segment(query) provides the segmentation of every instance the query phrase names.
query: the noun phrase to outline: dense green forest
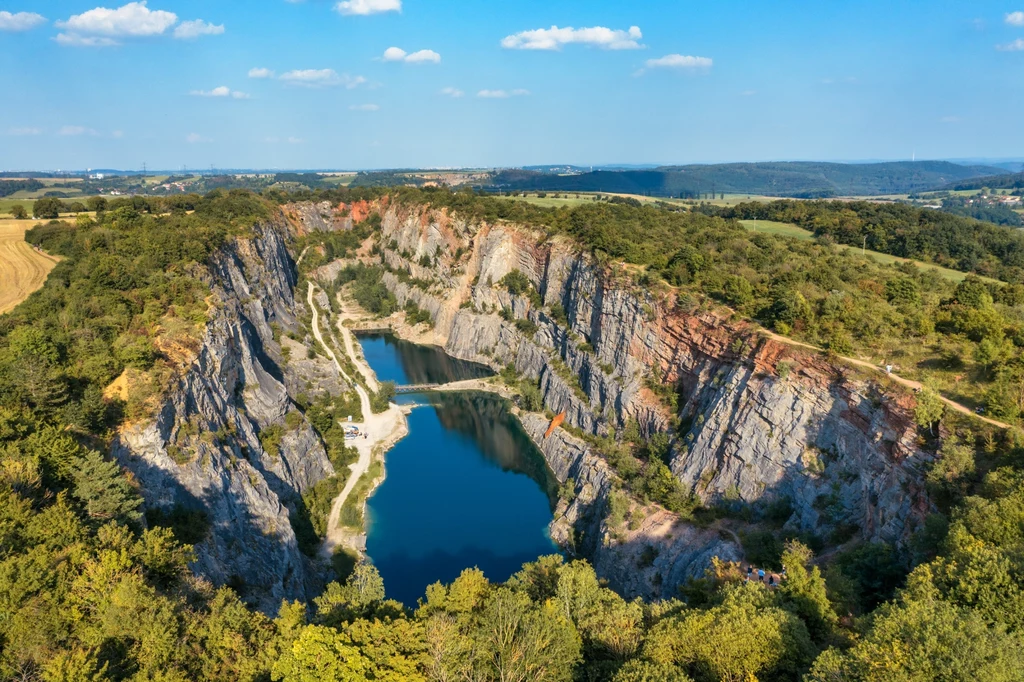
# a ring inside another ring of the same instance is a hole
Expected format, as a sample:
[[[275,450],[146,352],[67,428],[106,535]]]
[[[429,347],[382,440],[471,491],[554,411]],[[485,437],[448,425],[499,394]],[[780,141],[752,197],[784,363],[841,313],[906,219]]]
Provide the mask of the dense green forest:
[[[700,206],[702,212],[727,218],[769,220],[794,224],[843,244],[859,247],[864,245],[874,251],[937,264],[965,272],[971,272],[1016,284],[1024,282],[1024,232],[937,211],[891,203],[808,201],[743,202],[733,207]]]
[[[959,191],[970,190],[980,190],[984,188],[999,189],[1010,189],[1017,190],[1024,189],[1024,173],[1013,173],[1011,174],[1000,174],[983,178],[962,181],[950,185],[948,189]]]
[[[938,188],[956,181],[1001,173],[999,169],[980,166],[965,166],[939,161],[856,164],[801,162],[713,164],[658,168],[654,170],[601,171],[571,175],[560,175],[521,170],[501,171],[493,176],[492,185],[501,190],[597,191],[673,197],[698,198],[708,194],[722,193],[815,198],[838,196],[901,194]]]
[[[252,610],[228,587],[214,587],[189,571],[195,527],[156,517],[143,527],[140,497],[132,482],[104,454],[111,432],[128,416],[147,415],[148,400],[136,398],[126,404],[103,397],[102,388],[123,371],[136,371],[147,394],[159,393],[175,363],[160,352],[162,334],[184,343],[195,339],[207,317],[202,269],[219,247],[268,217],[284,196],[233,191],[183,199],[177,203],[140,199],[109,202],[94,216],[32,228],[27,239],[63,257],[42,289],[0,321],[0,679],[62,681],[123,680],[358,680],[603,681],[974,680],[1018,681],[1024,664],[1024,484],[1020,443],[1011,437],[975,454],[971,441],[946,440],[941,458],[924,473],[939,509],[904,557],[881,545],[849,546],[821,569],[805,546],[792,541],[774,548],[764,561],[786,571],[787,579],[775,591],[746,581],[739,567],[721,563],[677,597],[656,603],[628,602],[603,586],[586,562],[542,557],[499,586],[469,567],[452,585],[432,585],[415,609],[390,601],[375,568],[361,564],[343,584],[333,583],[312,604],[284,603],[274,618]],[[885,268],[833,248],[750,233],[722,218],[613,203],[555,210],[461,193],[402,190],[394,198],[490,219],[517,219],[578,240],[600,258],[643,264],[651,278],[730,302],[741,311],[773,310],[772,323],[795,334],[836,336],[837,325],[867,343],[859,327],[872,322],[875,334],[981,335],[977,348],[1014,326],[1009,289],[972,280],[956,287],[929,274]],[[372,195],[340,190],[303,196],[348,200]],[[354,269],[347,275],[376,297],[369,274]]]

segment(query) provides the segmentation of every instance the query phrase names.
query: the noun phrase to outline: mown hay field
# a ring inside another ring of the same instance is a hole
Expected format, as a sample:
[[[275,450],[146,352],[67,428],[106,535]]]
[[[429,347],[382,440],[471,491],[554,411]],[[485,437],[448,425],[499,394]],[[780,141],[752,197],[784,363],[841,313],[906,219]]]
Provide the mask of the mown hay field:
[[[0,220],[0,315],[9,312],[33,292],[42,286],[47,276],[57,262],[56,258],[37,251],[24,240],[25,231],[35,224],[32,220]]]

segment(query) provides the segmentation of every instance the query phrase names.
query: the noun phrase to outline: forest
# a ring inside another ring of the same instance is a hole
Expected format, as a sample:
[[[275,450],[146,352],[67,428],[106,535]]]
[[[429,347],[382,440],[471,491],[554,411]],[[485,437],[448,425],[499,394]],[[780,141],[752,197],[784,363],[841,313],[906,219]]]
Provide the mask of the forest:
[[[748,580],[739,566],[720,562],[676,597],[653,603],[628,601],[606,588],[586,561],[542,556],[501,585],[469,567],[450,585],[433,584],[414,608],[390,600],[374,566],[364,563],[309,604],[283,602],[275,615],[252,610],[230,587],[211,585],[188,568],[203,525],[195,518],[145,518],[135,484],[105,455],[111,434],[125,419],[143,417],[177,365],[162,350],[166,334],[182,345],[193,344],[206,320],[205,265],[219,247],[272,215],[276,204],[294,197],[220,191],[168,202],[138,198],[112,201],[71,222],[52,221],[28,231],[27,240],[63,257],[42,289],[0,321],[0,680],[216,680],[657,681],[1020,680],[1024,659],[1024,442],[1015,430],[987,451],[968,440],[944,439],[942,455],[923,473],[938,508],[905,556],[884,545],[859,545],[824,563],[793,538],[765,555],[766,566],[786,571],[786,580],[775,590]],[[553,210],[464,193],[401,190],[393,199],[478,216],[527,222],[550,236],[569,235],[600,258],[644,265],[642,286],[669,285],[734,306],[798,337],[867,344],[912,333],[961,339],[973,349],[1010,347],[993,375],[1016,364],[1020,289],[969,278],[958,286],[924,272],[880,266],[828,246],[751,233],[725,218],[612,203]],[[103,396],[103,388],[124,371],[133,371],[146,391],[127,403]],[[370,273],[354,269],[346,274],[370,301],[388,302]],[[367,189],[308,195],[337,201],[372,196]]]
[[[498,190],[541,190],[579,192],[609,192],[671,197],[698,198],[708,194],[724,193],[804,198],[901,194],[939,188],[954,182],[1001,173],[1000,169],[981,166],[965,166],[942,161],[853,164],[806,162],[713,164],[663,167],[651,170],[597,171],[566,175],[518,170],[501,171],[494,174],[491,185]]]

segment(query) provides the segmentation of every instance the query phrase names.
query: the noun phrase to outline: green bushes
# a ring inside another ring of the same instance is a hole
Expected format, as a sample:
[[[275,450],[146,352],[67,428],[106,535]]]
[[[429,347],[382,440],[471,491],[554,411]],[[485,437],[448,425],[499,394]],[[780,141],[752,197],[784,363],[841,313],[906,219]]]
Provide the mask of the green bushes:
[[[371,408],[374,414],[384,413],[389,407],[396,394],[396,384],[392,381],[386,381],[379,384],[379,391],[370,395]]]
[[[370,267],[359,263],[347,267],[338,274],[335,284],[341,286],[353,281],[352,295],[359,305],[369,312],[383,316],[388,316],[397,310],[397,302],[394,296],[382,282],[384,270],[378,267]]]

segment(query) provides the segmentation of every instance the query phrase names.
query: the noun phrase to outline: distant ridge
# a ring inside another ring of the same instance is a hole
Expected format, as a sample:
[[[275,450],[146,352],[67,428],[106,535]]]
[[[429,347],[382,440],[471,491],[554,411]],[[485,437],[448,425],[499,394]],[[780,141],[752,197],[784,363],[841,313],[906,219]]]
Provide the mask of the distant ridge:
[[[987,166],[965,166],[944,161],[905,161],[864,164],[805,162],[733,163],[728,164],[667,166],[649,170],[597,171],[566,175],[556,175],[523,169],[503,171],[493,174],[493,188],[502,190],[590,191],[671,196],[696,197],[711,193],[743,194],[808,198],[856,195],[869,196],[918,192],[986,176],[1003,175],[1005,170]]]

